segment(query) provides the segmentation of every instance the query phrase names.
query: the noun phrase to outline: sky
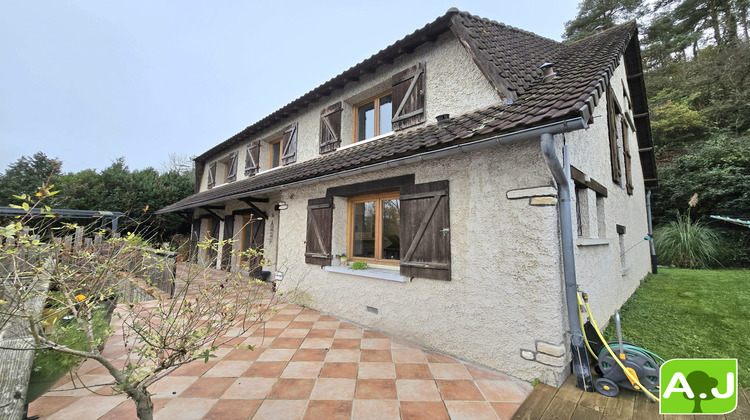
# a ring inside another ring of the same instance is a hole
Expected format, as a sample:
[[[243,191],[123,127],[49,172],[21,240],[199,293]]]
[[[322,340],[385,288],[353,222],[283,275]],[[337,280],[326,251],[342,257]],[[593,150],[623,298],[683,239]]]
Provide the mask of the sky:
[[[155,0],[101,1],[0,1],[0,173],[22,156],[30,156],[39,151],[63,161],[62,172],[76,172],[86,169],[102,170],[122,156],[131,170],[153,167],[161,170],[171,154],[195,157],[331,78],[442,15],[452,7],[560,41],[565,22],[576,16],[577,0],[479,1],[334,1],[323,2]]]

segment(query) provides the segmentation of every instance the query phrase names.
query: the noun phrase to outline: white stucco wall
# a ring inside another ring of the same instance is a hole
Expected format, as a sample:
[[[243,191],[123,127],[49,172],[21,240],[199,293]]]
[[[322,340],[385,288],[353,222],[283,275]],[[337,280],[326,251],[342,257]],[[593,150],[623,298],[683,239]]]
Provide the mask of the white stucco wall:
[[[422,61],[426,62],[425,73],[425,101],[426,124],[434,124],[436,116],[447,113],[456,116],[497,103],[501,100],[464,48],[450,31],[439,37],[435,42],[429,42],[416,49],[413,53],[401,56],[391,64],[381,66],[376,73],[363,75],[359,82],[352,82],[312,105],[298,115],[275,125],[247,142],[207,160],[201,179],[200,191],[207,189],[207,174],[210,163],[223,158],[233,151],[239,152],[237,180],[245,179],[245,147],[252,141],[261,140],[260,161],[261,171],[269,169],[269,142],[281,137],[284,129],[294,122],[298,122],[298,136],[297,163],[319,157],[320,113],[323,108],[343,100],[342,125],[342,146],[353,143],[353,106],[378,94],[390,90],[393,75]],[[216,179],[218,189],[223,178],[223,166],[218,163]],[[419,124],[404,131],[420,127],[425,124]]]

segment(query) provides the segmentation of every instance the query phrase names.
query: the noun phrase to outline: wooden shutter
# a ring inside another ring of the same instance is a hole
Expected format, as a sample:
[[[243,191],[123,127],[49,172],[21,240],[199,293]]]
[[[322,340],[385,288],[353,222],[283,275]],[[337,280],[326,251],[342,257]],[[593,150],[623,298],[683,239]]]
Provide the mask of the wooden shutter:
[[[236,180],[237,173],[238,159],[238,152],[235,151],[231,153],[227,159],[227,167],[226,182],[232,182]]]
[[[192,220],[192,231],[190,239],[190,243],[189,260],[192,262],[197,262],[197,245],[200,239],[201,223],[202,219],[198,218]]]
[[[222,254],[221,259],[221,269],[227,270],[231,267],[232,245],[230,240],[234,237],[234,215],[227,215],[224,219],[224,233],[223,240],[226,241],[222,246],[221,250]]]
[[[610,150],[612,178],[614,182],[619,183],[621,178],[621,169],[619,160],[618,145],[618,138],[617,115],[619,111],[612,88],[610,87],[607,93],[607,117],[609,134]]]
[[[245,171],[245,175],[248,176],[253,175],[259,172],[260,142],[256,141],[246,146]]]
[[[213,239],[211,246],[206,250],[208,263],[213,267],[215,265],[218,252],[218,243],[220,228],[220,223],[221,219],[215,216],[209,217],[209,228],[207,232],[208,236]]]
[[[339,103],[329,106],[321,111],[320,126],[320,153],[323,154],[337,149],[341,143],[342,102],[337,102]]]
[[[392,76],[392,127],[394,131],[412,126],[425,121],[425,63],[423,62]]]
[[[212,162],[209,166],[207,187],[210,189],[214,187],[216,182],[215,180],[216,178],[216,170],[217,164],[216,162]]]
[[[298,123],[291,124],[284,132],[283,137],[283,145],[282,164],[285,165],[296,162],[297,156],[297,141]]]
[[[624,164],[625,168],[626,186],[627,194],[632,195],[634,190],[632,178],[631,163],[631,156],[630,152],[629,145],[628,133],[629,127],[624,117],[621,122],[623,145]]]
[[[326,266],[331,264],[332,222],[333,207],[333,197],[323,197],[325,198],[311,199],[308,202],[307,227],[305,263]]]
[[[451,280],[450,258],[449,185],[447,180],[421,184],[401,186],[400,197],[400,234],[401,238],[400,257],[400,275],[408,277],[417,277],[441,280]]]

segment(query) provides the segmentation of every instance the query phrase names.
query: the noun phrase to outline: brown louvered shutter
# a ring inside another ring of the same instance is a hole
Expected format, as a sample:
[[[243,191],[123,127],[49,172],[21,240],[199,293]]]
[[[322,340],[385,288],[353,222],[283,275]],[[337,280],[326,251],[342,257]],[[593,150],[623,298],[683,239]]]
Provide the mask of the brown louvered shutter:
[[[235,181],[237,176],[238,156],[238,152],[235,151],[230,154],[228,158],[227,167],[226,182],[231,182]]]
[[[232,241],[234,234],[234,215],[228,215],[224,217],[224,232],[223,241],[225,241],[222,245],[221,250],[222,254],[221,259],[221,269],[227,270],[231,268],[232,246]]]
[[[259,172],[260,143],[260,141],[256,141],[246,146],[245,169],[245,175],[248,176],[253,175]]]
[[[412,126],[425,121],[425,63],[423,62],[398,73],[392,77],[392,128],[394,131]]]
[[[449,181],[445,180],[430,183],[402,186],[400,193],[400,235],[401,239],[400,254],[400,275],[408,277],[417,277],[441,280],[451,280],[450,259],[449,185]]]
[[[291,124],[284,132],[283,137],[283,145],[282,164],[285,165],[296,162],[297,156],[297,143],[298,123]]]
[[[631,156],[629,147],[628,130],[628,125],[623,117],[621,124],[623,144],[624,164],[625,168],[626,188],[628,194],[632,195],[634,190],[632,178],[631,163]]]
[[[320,153],[323,154],[337,149],[341,143],[342,102],[337,102],[339,103],[329,106],[321,111],[320,127]]]
[[[209,166],[207,187],[210,189],[214,187],[216,182],[216,172],[217,164],[216,162],[212,162]]]
[[[333,197],[323,197],[325,198],[311,199],[308,202],[305,263],[326,266],[331,265],[332,222],[333,207]]]
[[[612,88],[610,87],[607,92],[607,117],[610,148],[612,179],[614,182],[619,183],[621,178],[621,170],[618,151],[618,136],[617,117],[618,109]]]

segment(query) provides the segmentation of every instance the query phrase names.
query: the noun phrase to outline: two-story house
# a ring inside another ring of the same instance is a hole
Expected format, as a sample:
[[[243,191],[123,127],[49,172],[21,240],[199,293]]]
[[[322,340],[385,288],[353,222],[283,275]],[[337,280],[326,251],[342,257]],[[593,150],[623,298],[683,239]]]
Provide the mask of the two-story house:
[[[333,78],[196,157],[196,193],[159,211],[191,211],[195,238],[233,238],[233,242],[217,253],[198,252],[200,261],[235,271],[249,265],[245,259],[232,256],[231,250],[263,249],[269,264],[263,269],[283,276],[277,287],[293,302],[522,378],[559,384],[569,370],[572,336],[577,336],[578,319],[571,316],[576,287],[589,293],[595,315],[605,320],[630,296],[650,267],[645,189],[657,184],[636,24],[631,21],[572,44],[562,44],[500,23],[451,9],[444,15]],[[366,270],[352,270],[334,263],[340,254],[369,264]]]

